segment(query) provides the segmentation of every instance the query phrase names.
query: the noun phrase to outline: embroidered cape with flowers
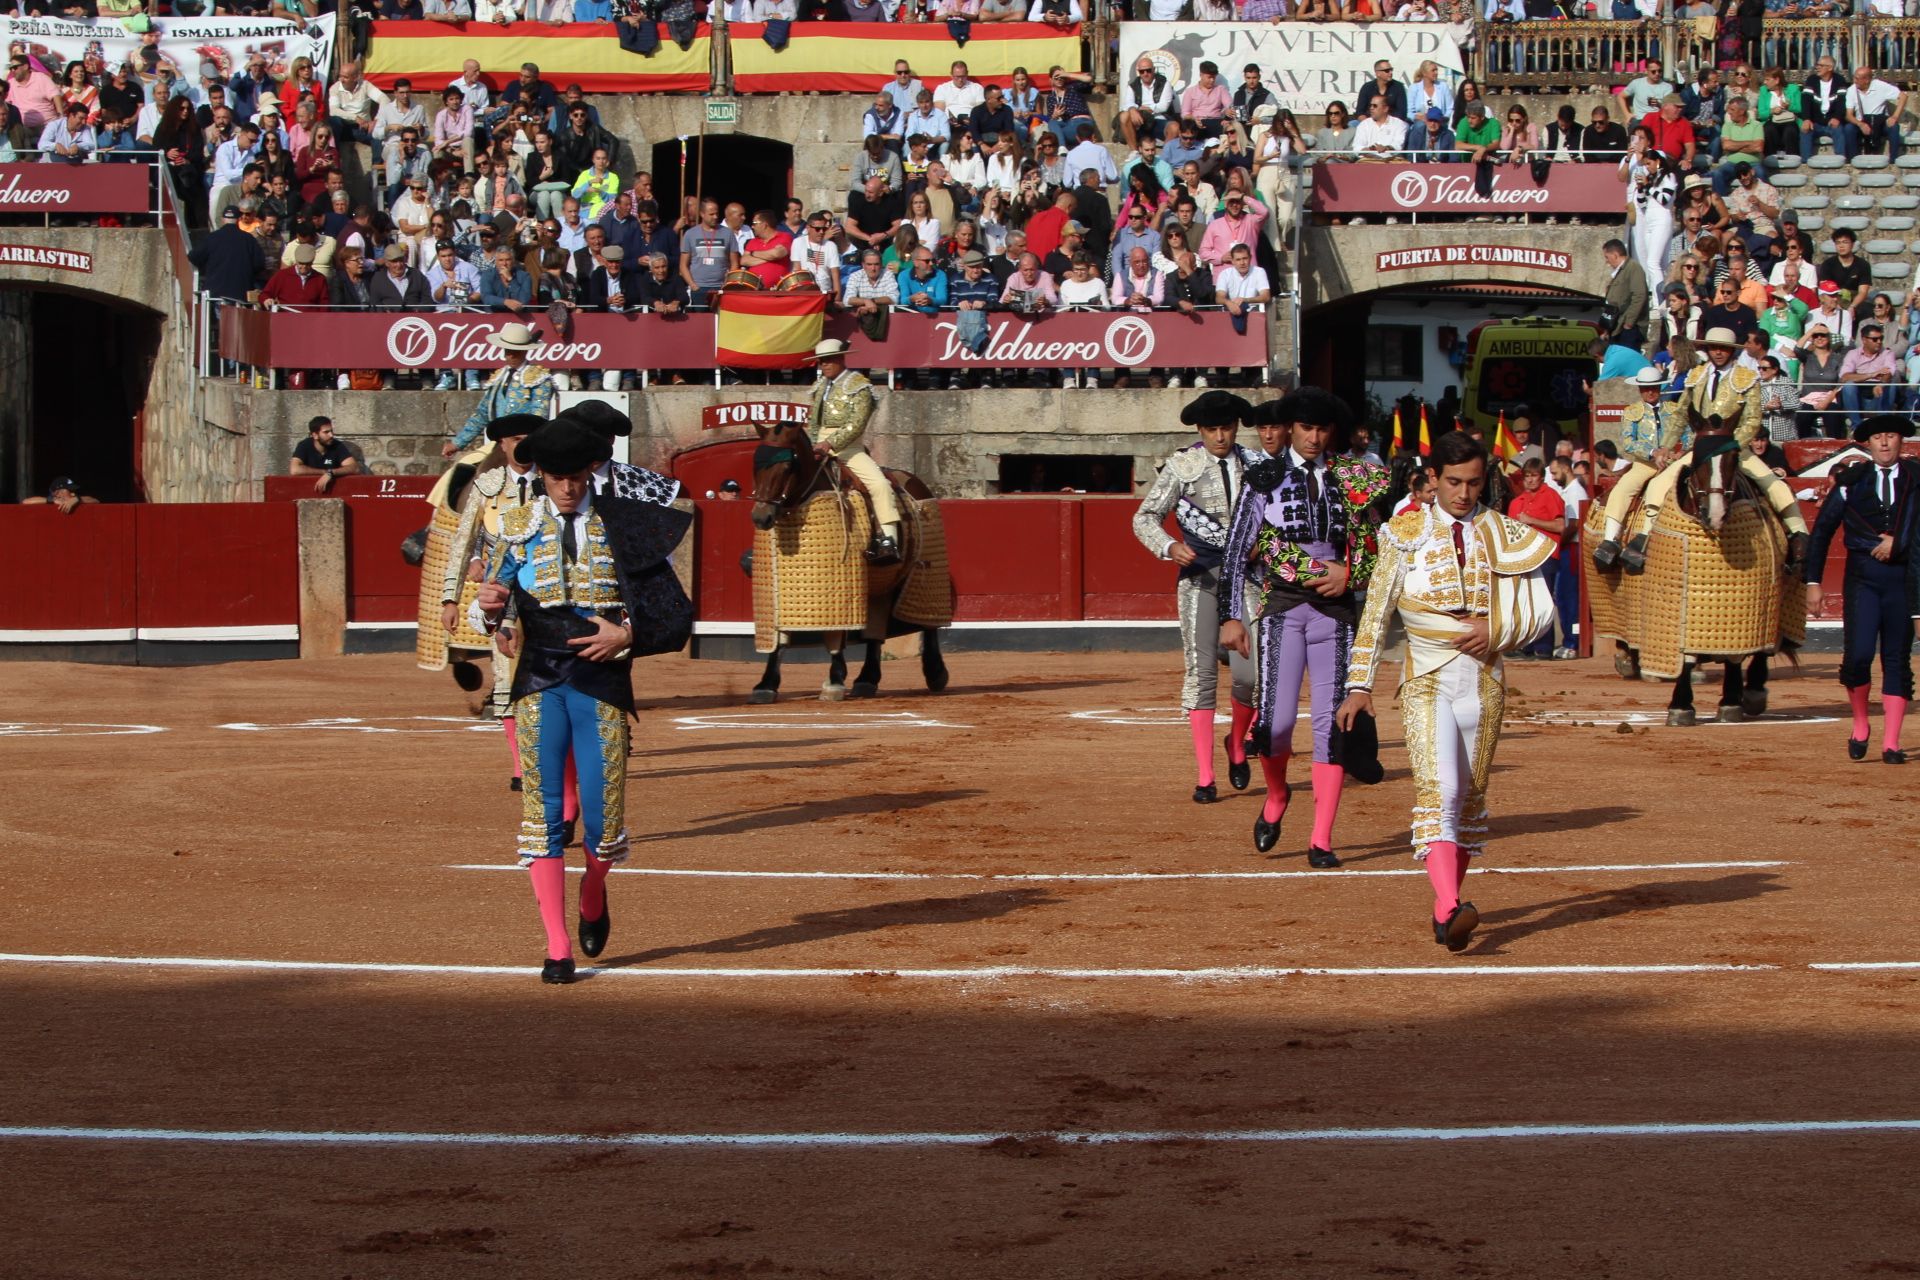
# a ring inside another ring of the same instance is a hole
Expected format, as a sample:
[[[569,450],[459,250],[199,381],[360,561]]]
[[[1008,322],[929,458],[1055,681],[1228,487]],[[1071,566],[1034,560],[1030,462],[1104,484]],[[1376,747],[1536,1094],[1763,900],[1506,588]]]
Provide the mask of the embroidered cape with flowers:
[[[1247,495],[1237,515],[1226,555],[1229,571],[1244,576],[1251,591],[1250,604],[1256,617],[1283,610],[1304,599],[1325,611],[1345,615],[1352,611],[1351,595],[1364,589],[1379,558],[1378,530],[1389,483],[1387,470],[1377,464],[1344,457],[1330,459],[1323,472],[1330,490],[1316,502],[1308,498],[1305,475],[1284,456],[1264,460],[1247,472]],[[1330,558],[1344,558],[1350,573],[1349,593],[1330,601],[1306,590],[1306,584],[1325,575]]]

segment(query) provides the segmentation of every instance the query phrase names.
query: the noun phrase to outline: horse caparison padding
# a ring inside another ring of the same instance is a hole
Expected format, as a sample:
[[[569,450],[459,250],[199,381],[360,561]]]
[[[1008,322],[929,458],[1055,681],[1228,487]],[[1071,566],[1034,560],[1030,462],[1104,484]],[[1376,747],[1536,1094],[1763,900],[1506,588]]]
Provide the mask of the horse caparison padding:
[[[909,472],[889,470],[903,514],[901,563],[875,567],[865,557],[872,525],[869,503],[854,477],[830,459],[820,459],[803,423],[764,426],[754,460],[754,602],[756,650],[769,654],[765,672],[753,691],[753,702],[773,702],[780,685],[780,648],[817,635],[830,653],[829,675],[820,695],[825,699],[875,696],[881,679],[881,643],[889,637],[918,633],[922,638],[921,664],[928,690],[944,690],[949,676],[940,652],[938,630],[952,620],[953,594],[938,503],[923,482]],[[849,691],[843,647],[848,632],[858,632],[867,642],[866,658]]]

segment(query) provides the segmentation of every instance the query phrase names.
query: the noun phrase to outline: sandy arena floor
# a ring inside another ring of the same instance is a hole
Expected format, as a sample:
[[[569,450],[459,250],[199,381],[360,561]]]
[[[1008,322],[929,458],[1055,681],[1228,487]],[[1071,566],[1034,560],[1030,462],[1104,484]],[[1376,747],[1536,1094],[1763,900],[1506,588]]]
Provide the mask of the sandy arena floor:
[[[1396,716],[1383,716],[1387,782],[1348,790],[1338,831],[1345,869],[1308,874],[1305,768],[1275,857],[1250,844],[1261,787],[1196,808],[1172,656],[956,656],[948,695],[919,692],[914,663],[889,664],[883,700],[830,706],[809,699],[819,668],[790,670],[787,702],[747,709],[748,666],[650,660],[628,794],[636,852],[611,883],[614,932],[600,972],[568,989],[538,983],[541,937],[524,873],[513,870],[505,743],[450,684],[396,657],[173,670],[4,665],[3,826],[0,1275],[8,1277],[547,1277],[1851,1276],[1920,1274],[1920,946],[1911,935],[1916,770],[1850,765],[1832,657],[1775,680],[1773,715],[1751,724],[1665,730],[1663,686],[1620,683],[1601,662],[1519,666],[1496,771],[1493,851],[1467,889],[1485,918],[1473,949],[1450,957],[1426,931],[1427,885],[1404,847],[1411,790]]]

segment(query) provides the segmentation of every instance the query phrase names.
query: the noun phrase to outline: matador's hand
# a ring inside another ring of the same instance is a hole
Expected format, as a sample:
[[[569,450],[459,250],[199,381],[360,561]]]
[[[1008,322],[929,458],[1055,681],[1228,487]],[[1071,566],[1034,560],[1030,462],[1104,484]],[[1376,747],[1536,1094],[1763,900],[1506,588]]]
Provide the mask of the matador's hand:
[[[631,646],[633,633],[625,627],[615,625],[600,616],[593,619],[596,630],[594,635],[571,638],[567,643],[582,657],[590,661],[603,662],[613,660],[617,655]]]
[[[1221,625],[1219,640],[1221,647],[1239,654],[1243,658],[1251,658],[1251,647],[1250,636],[1245,624],[1236,619],[1231,619]]]
[[[1370,692],[1357,690],[1350,693],[1337,710],[1335,716],[1336,725],[1344,732],[1350,730],[1360,713],[1373,714],[1373,707]]]
[[[1484,661],[1491,655],[1490,625],[1488,619],[1476,617],[1468,620],[1468,632],[1453,642],[1455,648],[1464,655]]]

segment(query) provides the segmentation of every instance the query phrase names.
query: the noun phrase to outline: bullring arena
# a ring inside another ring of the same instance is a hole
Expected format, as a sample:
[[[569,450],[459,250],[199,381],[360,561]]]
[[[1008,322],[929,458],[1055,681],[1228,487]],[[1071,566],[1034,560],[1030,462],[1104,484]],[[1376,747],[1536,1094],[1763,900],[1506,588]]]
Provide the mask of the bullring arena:
[[[1915,955],[1901,886],[1915,867],[1909,802],[1878,767],[1847,765],[1831,656],[1812,655],[1760,721],[1667,731],[1659,686],[1622,684],[1597,661],[1516,668],[1486,867],[1468,883],[1486,916],[1470,951],[1451,957],[1424,938],[1424,879],[1405,854],[1409,787],[1396,716],[1382,717],[1384,783],[1347,791],[1340,871],[1308,872],[1297,822],[1266,858],[1246,838],[1259,788],[1204,809],[1187,804],[1168,655],[957,655],[947,695],[890,687],[874,702],[743,704],[751,667],[667,657],[639,663],[640,716],[628,778],[635,854],[611,882],[614,935],[588,981],[556,989],[532,980],[526,877],[515,871],[497,731],[400,655],[167,670],[9,664],[6,951],[4,1271],[27,1276],[1036,1275],[1593,1276],[1900,1275],[1920,1269],[1912,1166]]]

